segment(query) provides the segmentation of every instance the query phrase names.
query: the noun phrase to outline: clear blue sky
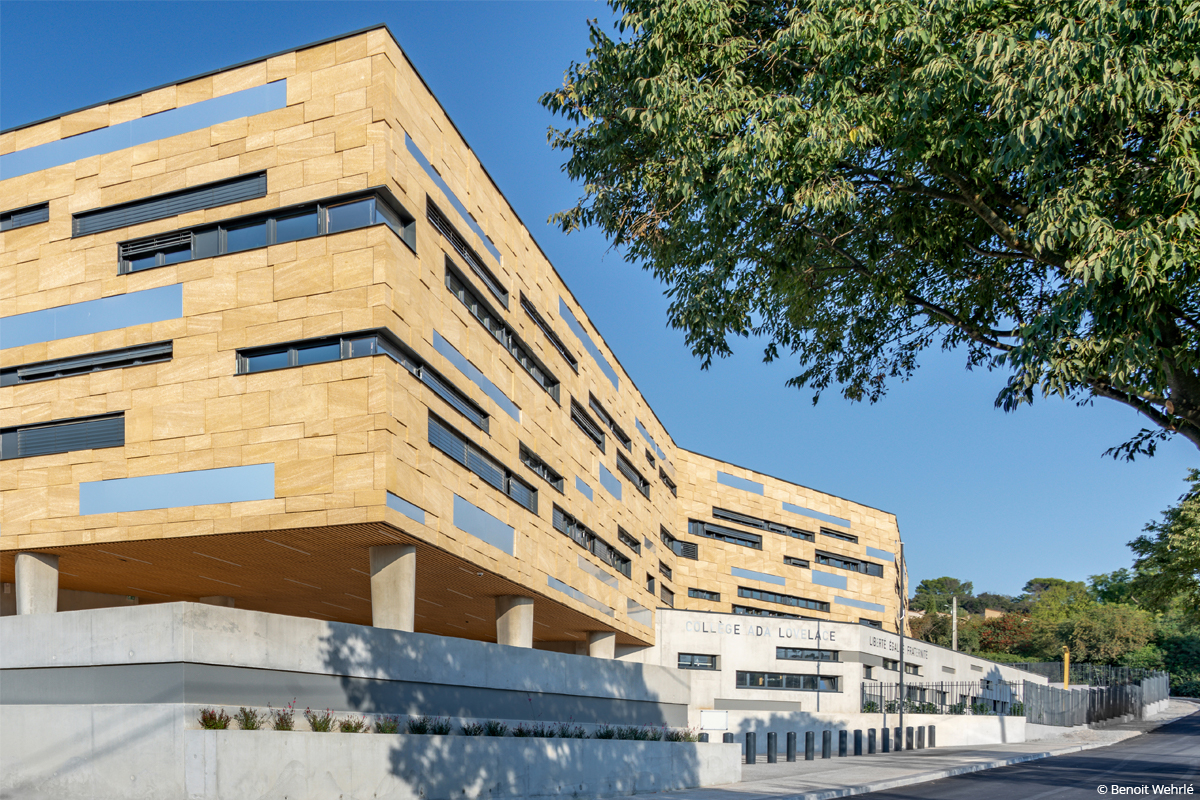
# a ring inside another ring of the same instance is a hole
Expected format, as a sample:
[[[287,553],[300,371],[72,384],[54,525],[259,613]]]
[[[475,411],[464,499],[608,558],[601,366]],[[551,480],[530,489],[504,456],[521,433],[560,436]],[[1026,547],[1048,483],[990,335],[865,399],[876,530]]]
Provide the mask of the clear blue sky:
[[[1100,456],[1141,427],[1134,413],[1105,400],[1084,408],[1052,399],[1009,415],[992,408],[1001,375],[966,371],[962,355],[929,353],[913,382],[897,385],[878,406],[851,404],[830,392],[815,409],[805,393],[783,387],[795,364],[761,364],[761,344],[741,342],[734,357],[703,373],[677,333],[666,329],[662,285],[612,251],[595,232],[564,236],[545,223],[550,214],[571,205],[578,191],[560,172],[562,157],[545,144],[550,117],[536,102],[540,94],[559,85],[568,62],[584,58],[587,17],[609,18],[608,6],[595,2],[79,3],[0,2],[0,126],[5,128],[378,23],[387,23],[679,445],[897,514],[914,581],[946,575],[973,581],[977,590],[1017,593],[1028,578],[1053,576],[1076,580],[1131,564],[1127,542],[1183,492],[1186,469],[1199,462],[1197,451],[1182,441],[1161,448],[1157,457],[1127,465]]]

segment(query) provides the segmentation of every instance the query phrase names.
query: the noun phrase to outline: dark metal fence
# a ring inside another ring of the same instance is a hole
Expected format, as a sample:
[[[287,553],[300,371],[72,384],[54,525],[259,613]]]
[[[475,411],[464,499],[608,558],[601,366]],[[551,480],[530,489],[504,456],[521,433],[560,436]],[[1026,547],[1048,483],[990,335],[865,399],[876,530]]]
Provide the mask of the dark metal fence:
[[[1070,665],[1070,685],[1109,686],[1126,683],[1138,682],[1146,678],[1152,678],[1162,674],[1154,670],[1080,663]],[[1064,683],[1064,663],[1060,662],[1030,662],[1014,663],[1006,665],[1045,677],[1051,683]]]
[[[1169,677],[1167,673],[1143,671],[1144,675],[1137,681],[1116,682],[1106,686],[1083,686],[1068,690],[1025,681],[1024,694],[1026,718],[1029,723],[1060,726],[1074,726],[1100,722],[1128,715],[1138,719],[1142,718],[1147,706],[1165,699],[1169,696]]]
[[[1022,683],[990,680],[968,682],[945,682],[905,683],[903,709],[906,714],[928,714],[1022,716],[1024,712]],[[902,709],[899,684],[863,683],[861,690],[861,709],[863,713],[897,713]]]

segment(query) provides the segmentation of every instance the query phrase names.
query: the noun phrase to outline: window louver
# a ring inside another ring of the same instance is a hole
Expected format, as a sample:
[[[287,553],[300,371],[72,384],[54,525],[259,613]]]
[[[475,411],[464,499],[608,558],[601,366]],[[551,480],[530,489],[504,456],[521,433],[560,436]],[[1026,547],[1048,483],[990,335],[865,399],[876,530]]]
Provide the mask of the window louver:
[[[171,342],[155,343],[48,361],[38,362],[0,370],[0,386],[7,386],[89,373],[97,371],[135,366],[169,360],[172,355],[173,346]]]
[[[39,425],[11,428],[0,432],[0,456],[3,460],[83,450],[122,446],[125,441],[124,418],[122,414],[75,420],[65,420]]]
[[[455,430],[431,413],[428,419],[428,439],[430,444],[475,474],[490,485],[504,493],[533,513],[537,514],[537,491],[514,475],[488,454],[475,446]]]
[[[48,203],[35,205],[0,213],[0,231],[6,231],[12,229],[24,227],[49,221],[49,214]]]
[[[497,297],[507,309],[509,304],[509,293],[495,276],[484,264],[480,256],[466,241],[435,204],[427,197],[427,218],[436,230],[446,239],[493,295]]]
[[[76,237],[121,228],[192,211],[216,207],[263,197],[267,194],[267,176],[265,172],[240,177],[118,205],[75,214],[72,219],[72,236]]]

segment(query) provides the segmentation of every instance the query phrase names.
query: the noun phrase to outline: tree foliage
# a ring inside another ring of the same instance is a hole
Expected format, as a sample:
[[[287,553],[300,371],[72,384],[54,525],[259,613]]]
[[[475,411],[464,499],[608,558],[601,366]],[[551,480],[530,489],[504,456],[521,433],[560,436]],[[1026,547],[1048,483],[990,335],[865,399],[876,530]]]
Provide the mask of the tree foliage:
[[[914,595],[910,603],[910,607],[929,612],[945,612],[951,610],[951,598],[957,596],[961,602],[963,598],[971,596],[973,592],[973,584],[969,581],[964,582],[948,576],[939,578],[922,580],[915,590]]]
[[[819,393],[836,384],[849,400],[878,401],[891,380],[911,377],[925,348],[965,348],[968,364],[1008,374],[996,404],[1010,410],[1042,394],[1088,402],[1099,396],[1131,406],[1151,425],[1111,452],[1131,457],[1176,432],[1200,447],[1200,297],[1196,277],[1200,188],[1200,3],[1195,0],[831,0],[610,0],[621,19],[614,37],[593,23],[587,61],[569,66],[562,87],[541,100],[567,122],[549,140],[568,153],[565,171],[585,187],[577,205],[555,217],[566,231],[592,224],[667,284],[670,320],[705,364],[731,353],[731,337],[764,336],[767,361],[790,353],[801,367],[789,383]]]
[[[1200,625],[1200,471],[1191,470],[1187,479],[1191,487],[1180,499],[1180,503],[1165,511],[1161,521],[1148,523],[1145,527],[1146,533],[1129,544],[1136,555],[1134,589],[1147,605],[1164,610],[1180,601],[1195,624]]]

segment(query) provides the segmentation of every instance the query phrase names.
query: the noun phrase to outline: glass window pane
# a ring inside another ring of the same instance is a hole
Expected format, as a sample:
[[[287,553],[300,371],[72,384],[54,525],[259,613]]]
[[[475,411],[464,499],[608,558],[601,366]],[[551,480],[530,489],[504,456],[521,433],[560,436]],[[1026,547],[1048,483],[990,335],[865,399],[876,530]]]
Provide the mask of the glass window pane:
[[[783,688],[783,675],[776,673],[767,673],[767,688]]]
[[[288,365],[288,352],[284,350],[275,352],[250,356],[246,357],[247,368],[247,372],[256,372],[287,367]]]
[[[297,349],[297,365],[303,365],[332,361],[340,359],[341,346],[339,341],[301,348]]]
[[[371,337],[352,340],[350,343],[350,358],[373,355],[381,352],[377,345],[377,337]]]
[[[150,268],[157,265],[157,253],[148,253],[135,256],[127,259],[129,271],[133,272]]]
[[[372,224],[374,200],[370,199],[363,200],[327,208],[328,220],[328,227],[327,232],[331,233],[365,227]]]
[[[227,229],[226,234],[227,245],[226,252],[231,253],[266,246],[266,225],[264,220],[246,225]]]
[[[276,243],[283,243],[318,236],[318,216],[315,209],[301,214],[276,219]]]
[[[837,691],[837,677],[820,677],[821,691]]]
[[[184,261],[191,260],[192,255],[190,246],[169,249],[163,252],[165,264],[172,264]]]

